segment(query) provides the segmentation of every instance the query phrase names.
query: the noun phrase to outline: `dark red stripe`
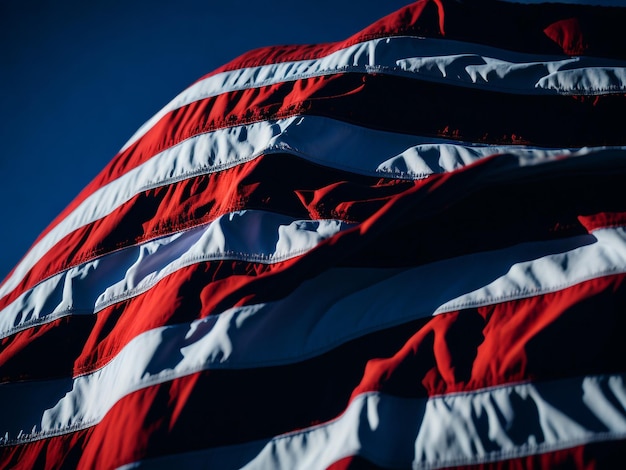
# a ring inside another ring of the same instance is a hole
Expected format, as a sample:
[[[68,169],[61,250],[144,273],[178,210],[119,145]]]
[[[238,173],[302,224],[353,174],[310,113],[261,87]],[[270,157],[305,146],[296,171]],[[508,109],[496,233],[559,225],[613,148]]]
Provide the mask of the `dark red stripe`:
[[[457,465],[440,468],[464,470],[513,470],[576,469],[604,469],[614,468],[617,462],[623,462],[626,458],[626,440],[616,440],[604,442],[595,442],[560,450],[522,457],[498,460],[499,461],[470,465]],[[365,457],[357,455],[344,458],[329,466],[327,470],[379,470],[396,468],[381,466],[373,463]]]
[[[368,360],[361,383],[353,390],[353,397],[365,392],[374,390],[393,395],[409,397],[430,396],[474,390],[509,383],[544,380],[625,371],[623,360],[626,346],[620,339],[626,325],[626,319],[619,313],[626,305],[625,274],[584,282],[560,291],[438,316],[421,328],[392,356]]]
[[[619,212],[614,211],[610,212],[601,212],[593,214],[587,214],[579,216],[579,220],[584,227],[590,232],[598,229],[616,227],[626,226],[626,212],[623,211]]]
[[[626,441],[621,439],[604,442],[594,442],[566,449],[530,456],[504,460],[497,462],[455,467],[447,467],[470,470],[500,470],[565,469],[607,469],[614,468],[616,463],[624,461],[626,457]]]
[[[43,256],[12,292],[0,300],[0,308],[6,306],[28,288],[56,273],[106,253],[157,237],[202,224],[228,212],[245,208],[269,210],[305,218],[336,218],[352,221],[364,221],[393,195],[401,192],[412,185],[410,182],[363,176],[314,164],[293,156],[280,154],[265,156],[223,171],[190,179],[142,192],[123,204],[106,217],[70,233]],[[581,175],[568,184],[560,174],[549,183],[521,181],[512,182],[515,192],[510,200],[518,201],[523,209],[514,209],[518,215],[539,222],[559,205],[572,206],[570,218],[601,211],[626,209],[621,204],[622,199],[618,193],[620,172],[601,180]],[[512,189],[507,182],[495,191],[487,188],[476,196],[468,196],[464,207],[457,212],[461,221],[469,215],[492,218],[492,214],[500,212],[499,202]],[[459,230],[449,225],[458,221],[453,212],[438,224],[445,235]],[[581,200],[580,190],[583,186],[592,195]],[[560,219],[549,221],[553,226],[567,222]],[[493,221],[480,221],[476,223],[491,225]],[[574,219],[569,223],[573,226],[581,225]],[[482,214],[474,215],[479,206]],[[275,176],[287,174],[289,178]]]
[[[327,470],[384,470],[386,467],[375,464],[366,458],[358,455],[351,455],[353,456],[345,457],[339,460],[327,467]]]
[[[219,73],[251,67],[294,61],[319,59],[340,50],[367,40],[390,36],[412,35],[426,37],[441,37],[437,5],[433,2],[425,1],[418,1],[383,18],[345,40],[331,43],[304,45],[287,45],[263,47],[246,52],[232,61],[203,76],[200,80]]]
[[[243,209],[265,210],[304,219],[339,219],[350,222],[360,221],[379,208],[391,197],[413,186],[413,182],[359,175],[314,164],[293,155],[275,154],[261,157],[220,172],[200,176],[141,192],[103,218],[76,230],[63,238],[39,260],[12,292],[0,300],[1,309],[17,298],[21,293],[56,273],[114,251],[207,223],[224,214]],[[321,188],[329,188],[340,185],[343,193],[352,198],[349,206],[338,200],[307,201],[308,195],[316,193]]]
[[[198,101],[168,113],[140,139],[113,159],[109,164],[52,223],[40,238],[63,219],[97,189],[143,163],[156,154],[188,138],[221,128],[269,119],[276,119],[301,114],[325,116],[380,130],[493,144],[529,144],[556,148],[609,145],[622,145],[626,143],[618,117],[626,103],[625,94],[615,94],[596,96],[552,96],[513,95],[425,82],[407,78],[381,75],[337,74],[226,93]]]
[[[231,70],[290,61],[317,59],[360,42],[381,37],[406,35],[424,37],[452,39],[533,54],[547,54],[588,55],[626,59],[626,41],[621,33],[626,17],[625,9],[584,5],[542,4],[538,5],[516,4],[498,1],[462,2],[450,0],[433,1],[424,0],[415,2],[383,18],[344,41],[324,44],[278,46],[261,48],[248,52],[219,68],[207,76]]]
[[[134,392],[121,399],[99,424],[88,430],[46,440],[46,447],[64,447],[63,452],[72,452],[61,443],[71,441],[83,448],[81,464],[92,465],[98,460],[101,464],[114,466],[144,458],[253,441],[327,421],[339,415],[359,392],[378,391],[396,396],[417,398],[454,392],[468,391],[525,380],[542,381],[586,375],[624,372],[623,358],[626,353],[626,344],[622,339],[626,319],[622,313],[626,305],[626,276],[620,275],[589,281],[556,293],[417,320],[353,340],[315,358],[289,365],[240,370],[216,370],[201,372]],[[1,461],[14,454],[32,460],[29,454],[40,452],[41,442],[0,449]]]
[[[225,297],[234,295],[241,287],[257,276],[269,275],[272,270],[286,269],[292,261],[282,263],[266,264],[237,261],[217,261],[195,264],[177,271],[161,280],[155,287],[136,297],[115,304],[91,315],[73,315],[42,325],[25,330],[3,339],[0,345],[0,382],[45,379],[73,376],[90,372],[106,364],[137,335],[154,328],[166,325],[192,321],[215,312],[216,304]],[[276,289],[274,295],[281,294],[285,291]],[[54,355],[48,353],[52,350],[56,351]]]
[[[0,384],[35,379],[54,379],[72,376],[73,361],[81,355],[86,341],[90,336],[96,320],[96,315],[75,315],[61,318],[46,324],[29,328],[18,333],[0,340]]]
[[[615,440],[604,442],[595,442],[556,451],[511,459],[506,459],[482,464],[450,466],[445,468],[462,470],[540,470],[549,468],[586,469],[604,469],[614,468],[615,464],[626,460],[626,440]],[[19,470],[30,470],[34,468],[89,468],[88,465],[96,465],[100,468],[106,468],[105,464],[117,465],[118,459],[107,452],[98,453],[91,446],[86,454],[80,446],[85,439],[82,432],[63,441],[43,441],[31,444],[26,449],[19,447],[10,449],[3,454],[7,458],[0,463],[0,468]],[[391,468],[375,464],[361,456],[351,456],[340,460],[328,467],[328,470],[379,470]],[[129,441],[120,444],[127,446]]]
[[[414,266],[462,255],[507,247],[526,242],[563,239],[577,235],[587,235],[587,243],[594,243],[593,235],[588,235],[610,212],[613,220],[625,220],[626,208],[621,192],[624,168],[613,164],[603,169],[600,153],[597,159],[586,159],[597,168],[597,176],[580,161],[554,162],[560,169],[543,168],[545,174],[535,174],[532,168],[517,169],[494,180],[503,157],[489,159],[460,171],[413,183],[396,195],[390,195],[388,186],[359,188],[365,198],[361,201],[345,201],[345,194],[356,195],[354,184],[336,183],[311,194],[299,194],[309,212],[343,211],[340,215],[354,215],[359,221],[366,217],[362,225],[333,237],[303,256],[270,266],[232,261],[200,263],[171,274],[146,293],[100,312],[98,322],[106,332],[101,335],[93,333],[79,361],[75,356],[48,358],[45,352],[52,346],[44,336],[32,338],[29,332],[18,333],[2,342],[10,357],[19,358],[19,351],[27,346],[42,358],[32,366],[23,363],[13,372],[0,372],[6,381],[19,371],[22,377],[43,378],[42,373],[68,374],[89,371],[105,362],[135,335],[152,328],[178,322],[189,321],[239,305],[265,302],[283,298],[304,281],[336,266],[391,267]],[[500,201],[515,201],[503,213]],[[144,320],[142,311],[153,312]],[[502,260],[513,264],[523,259]],[[81,333],[66,333],[73,336],[87,333],[80,328]],[[0,352],[0,364],[6,362],[2,358],[5,353]],[[115,328],[119,333],[109,334]],[[598,221],[592,222],[597,213]]]

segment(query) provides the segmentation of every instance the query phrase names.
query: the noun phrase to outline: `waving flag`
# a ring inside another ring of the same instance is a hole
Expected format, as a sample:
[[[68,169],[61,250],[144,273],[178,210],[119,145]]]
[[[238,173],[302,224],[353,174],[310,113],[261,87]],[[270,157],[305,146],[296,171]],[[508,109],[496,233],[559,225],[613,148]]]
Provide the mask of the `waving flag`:
[[[385,468],[598,465],[626,456],[626,192],[626,132],[626,38],[618,33],[626,22],[625,9],[588,6],[423,0],[403,8],[344,41],[330,44],[272,47],[251,51],[194,83],[145,124],[104,169],[52,223],[0,286],[0,463],[3,468]]]

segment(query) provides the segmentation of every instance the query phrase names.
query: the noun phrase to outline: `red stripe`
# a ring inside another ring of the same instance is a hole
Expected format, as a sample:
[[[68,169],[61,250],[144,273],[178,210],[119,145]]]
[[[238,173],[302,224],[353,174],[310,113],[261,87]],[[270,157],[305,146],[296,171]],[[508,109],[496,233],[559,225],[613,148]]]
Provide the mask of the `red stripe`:
[[[609,212],[601,212],[593,214],[585,214],[578,217],[579,220],[584,227],[590,232],[602,228],[606,228],[626,226],[626,212],[622,211],[620,212],[613,211]]]
[[[0,341],[0,384],[8,382],[38,379],[52,379],[71,376],[73,362],[82,352],[85,340],[89,337],[96,320],[95,315],[77,315],[69,317],[64,317],[43,325],[33,327],[8,337],[4,338]],[[54,350],[54,354],[49,353]]]
[[[626,304],[625,275],[620,275],[589,281],[556,293],[423,319],[371,334],[340,346],[330,352],[303,362],[281,366],[241,370],[217,370],[201,372],[134,392],[121,399],[97,426],[71,435],[49,438],[44,445],[67,452],[67,440],[83,448],[83,465],[93,465],[114,466],[140,459],[262,439],[329,420],[340,414],[358,392],[379,391],[398,396],[418,398],[452,392],[467,391],[524,380],[542,381],[583,375],[622,372],[626,345],[621,337],[626,321],[622,313]],[[41,451],[41,442],[0,448],[1,461],[9,461],[10,454],[33,454]],[[54,458],[61,462],[65,455],[59,452]]]
[[[418,1],[411,5],[403,8],[379,20],[363,30],[343,41],[321,44],[272,46],[255,49],[247,52],[228,63],[220,67],[198,80],[224,72],[246,68],[286,62],[318,59],[361,42],[382,37],[406,35],[428,37],[441,37],[437,10],[433,3],[429,5],[430,1]]]
[[[263,300],[270,301],[284,296],[296,286],[295,274],[288,268],[297,261],[290,260],[282,263],[266,264],[237,261],[218,261],[196,264],[177,271],[161,280],[154,288],[134,298],[114,304],[93,315],[74,315],[23,331],[2,340],[0,355],[0,382],[19,380],[45,379],[61,376],[76,376],[90,372],[104,365],[136,336],[151,329],[171,324],[187,322],[220,312],[229,307],[247,304],[259,299],[242,296],[237,299],[237,294],[259,277],[276,277],[275,272],[291,273],[292,282],[278,284],[264,292]],[[55,345],[59,338],[71,338],[73,342],[60,349]],[[37,360],[25,361],[26,356]],[[50,355],[49,350],[55,350],[55,355]],[[303,279],[301,272],[297,280]]]
[[[0,300],[0,308],[5,307],[23,292],[52,275],[110,252],[207,223],[226,213],[243,209],[269,210],[302,219],[339,219],[351,222],[359,221],[379,208],[393,196],[412,186],[413,182],[384,178],[363,176],[323,167],[290,155],[281,154],[264,156],[223,171],[193,178],[142,192],[120,206],[108,215],[67,235],[40,259],[12,292]],[[352,198],[350,203],[318,195],[320,188],[336,197],[339,192]],[[289,179],[276,177],[277,173],[290,175]]]
[[[374,464],[369,460],[361,456],[353,455],[339,460],[327,467],[327,470],[384,470],[386,467]]]
[[[1,309],[27,289],[56,272],[113,250],[155,237],[200,224],[229,211],[245,208],[265,208],[318,218],[328,217],[360,221],[365,220],[395,193],[400,193],[412,183],[400,182],[395,186],[394,180],[372,178],[324,168],[293,157],[275,155],[256,160],[225,171],[150,190],[138,195],[103,219],[67,235],[36,264],[13,291],[0,300]],[[517,217],[533,220],[533,224],[522,223],[522,233],[532,230],[559,230],[581,226],[577,216],[602,212],[626,210],[619,190],[623,169],[618,161],[607,163],[616,167],[610,171],[598,168],[585,175],[576,171],[573,176],[566,177],[566,169],[556,175],[536,181],[524,181],[521,174],[496,187],[491,186],[466,196],[463,209],[459,211],[460,223],[468,223],[482,239],[482,229],[493,224],[492,214],[501,212],[499,202],[506,193],[515,190],[510,200],[520,201],[512,211]],[[460,190],[479,186],[462,176],[450,189],[445,197],[458,197]],[[444,238],[459,231],[450,225],[452,220],[457,225],[458,220],[447,215],[444,220],[439,220],[440,227],[446,226]],[[503,236],[509,232],[503,217],[496,228]],[[285,170],[289,170],[295,181],[274,178]],[[567,206],[569,214],[554,216]],[[446,175],[433,175],[428,179],[432,182]],[[584,187],[589,195],[582,198],[579,190]],[[467,220],[468,214],[478,218],[476,223]],[[510,219],[510,224],[519,224],[520,220]],[[521,235],[513,233],[513,237],[518,241]],[[472,167],[480,168],[484,161]],[[489,219],[482,221],[481,213]],[[417,188],[423,183],[413,183]],[[349,200],[355,196],[361,200]]]
[[[382,37],[407,35],[412,36],[452,39],[534,54],[583,54],[603,57],[626,58],[626,40],[619,32],[626,21],[626,15],[622,9],[582,5],[525,5],[491,1],[473,2],[462,2],[446,0],[435,1],[421,0],[407,6],[383,18],[344,41],[304,46],[296,45],[261,48],[248,52],[210,73],[206,77],[227,71],[282,62],[317,59],[360,42]]]
[[[53,222],[38,240],[99,188],[148,160],[156,154],[190,137],[221,128],[269,119],[276,119],[301,114],[325,116],[380,130],[495,144],[527,144],[559,148],[585,146],[620,145],[625,143],[620,121],[614,117],[620,113],[626,97],[621,94],[594,96],[546,96],[512,95],[424,82],[402,77],[354,74],[338,74],[231,92],[201,100],[170,112],[136,142],[113,159],[110,163]]]
[[[459,465],[440,468],[464,470],[539,470],[560,468],[561,469],[576,469],[613,468],[617,462],[623,462],[626,458],[626,441],[622,440],[590,443],[561,450],[522,457],[501,460],[493,462],[471,465]],[[375,464],[362,456],[351,456],[340,460],[329,466],[327,470],[359,470],[390,469],[395,467],[387,467]]]
[[[478,389],[508,383],[544,380],[586,375],[624,371],[623,359],[626,346],[620,339],[626,320],[619,312],[626,306],[625,275],[619,275],[581,283],[557,292],[438,316],[422,328],[391,357],[368,360],[361,383],[354,389],[353,396],[369,391],[377,391],[400,396],[432,396]]]
[[[334,183],[308,196],[300,194],[309,213],[317,217],[332,215],[359,219],[370,216],[363,226],[337,235],[307,254],[289,261],[268,266],[234,261],[203,263],[185,268],[169,276],[148,292],[102,311],[82,358],[55,356],[54,361],[45,352],[52,346],[46,338],[27,331],[18,333],[3,341],[0,365],[18,357],[20,349],[27,348],[42,357],[27,370],[25,363],[5,370],[0,380],[9,380],[15,372],[22,377],[39,378],[47,370],[54,373],[85,372],[104,363],[135,335],[152,328],[218,312],[234,306],[280,299],[287,295],[301,282],[333,266],[354,266],[385,267],[415,266],[455,256],[512,246],[523,242],[556,239],[585,234],[604,225],[607,213],[621,207],[622,212],[611,212],[611,221],[626,221],[626,209],[621,193],[622,172],[615,170],[602,177],[593,178],[583,170],[559,173],[530,182],[516,171],[512,181],[504,179],[499,184],[483,185],[476,178],[489,179],[488,168],[497,167],[498,159],[491,159],[452,174],[435,176],[430,179],[410,184],[409,188],[393,196],[394,186],[361,186],[345,183]],[[259,190],[259,201],[270,196],[278,203],[281,199],[279,185],[265,187],[261,184],[250,193]],[[250,165],[250,170],[273,173],[272,161],[282,161],[281,156]],[[66,334],[75,337],[87,334],[82,322],[75,332],[69,319]],[[309,175],[312,183],[321,181],[310,167],[297,170],[294,175]],[[499,200],[518,201],[498,218]],[[213,203],[209,188],[221,188],[217,181],[199,193]],[[362,201],[344,202],[347,193],[353,196],[361,192]],[[284,201],[297,197],[286,188]],[[191,286],[202,294],[188,296]],[[474,183],[483,189],[477,192],[469,190]],[[133,222],[142,227],[151,222],[139,220]],[[173,205],[189,211],[189,207],[180,203]],[[101,327],[106,332],[101,339],[97,332]],[[180,316],[181,312],[193,312],[192,316]],[[114,324],[119,334],[109,333]],[[363,183],[375,181],[362,176]],[[294,158],[292,163],[298,166],[302,162]],[[273,181],[264,177],[252,181]],[[332,181],[335,176],[329,171],[328,178]],[[46,258],[43,266],[54,261]],[[303,185],[309,182],[302,176]],[[228,176],[226,185],[233,180]],[[142,315],[150,310],[151,316]]]

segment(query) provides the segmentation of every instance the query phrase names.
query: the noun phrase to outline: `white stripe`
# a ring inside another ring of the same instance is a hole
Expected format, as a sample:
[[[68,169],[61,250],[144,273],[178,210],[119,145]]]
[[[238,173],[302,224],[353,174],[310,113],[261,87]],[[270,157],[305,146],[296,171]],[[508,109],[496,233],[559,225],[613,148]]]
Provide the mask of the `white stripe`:
[[[51,321],[62,316],[84,313],[88,314],[110,303],[109,297],[96,301],[96,297],[124,277],[123,273],[143,250],[152,250],[152,246],[158,246],[169,243],[170,237],[120,250],[107,256],[77,266],[49,278],[23,293],[19,297],[0,312],[0,337],[12,334],[23,329]],[[388,163],[398,170],[399,165],[398,161],[415,163],[424,155],[429,155],[434,158],[430,163],[430,170],[446,171],[471,162],[473,158],[478,159],[481,149],[494,150],[494,147],[468,147],[463,150],[451,146],[423,145],[423,152],[412,149]],[[551,152],[514,148],[515,152],[519,155],[519,161],[512,163],[522,166],[550,160]],[[612,152],[593,149],[586,149],[572,154],[593,163],[599,163],[604,159],[613,158]],[[184,237],[173,246],[183,246],[184,240],[193,239],[195,231]],[[476,303],[490,297],[487,293],[477,295]],[[375,143],[361,138],[362,143],[367,144],[371,143],[370,150],[376,150]],[[104,205],[95,200],[94,205],[96,209],[103,209]],[[108,276],[104,279],[100,276],[100,272],[109,272]],[[439,168],[435,168],[435,156],[439,158]],[[327,120],[320,120],[319,125],[329,124]],[[115,295],[123,296],[131,294],[127,291]],[[163,277],[159,275],[152,278],[156,282]],[[341,155],[356,155],[347,151]],[[123,191],[125,185],[114,190]],[[144,281],[146,288],[152,285]],[[173,271],[169,269],[161,272],[166,273]],[[172,240],[181,236],[176,234]],[[319,120],[313,119],[312,125]],[[112,187],[114,183],[106,187]]]
[[[94,313],[113,303],[140,294],[168,275],[189,265],[217,259],[236,259],[270,264],[300,255],[313,248],[321,241],[350,226],[344,222],[332,220],[298,220],[278,214],[259,211],[242,211],[225,215],[208,224],[187,231],[120,250],[70,269],[43,282],[26,292],[3,310],[0,316],[0,339],[22,330],[53,321],[63,316]]]
[[[582,242],[586,239],[590,245],[580,247],[569,252],[557,253],[528,261],[511,263],[507,268],[507,272],[495,277],[493,281],[477,289],[442,304],[436,309],[436,313],[440,313],[476,307],[554,292],[579,283],[606,275],[620,274],[626,272],[626,227],[597,229],[590,236],[578,238]],[[460,262],[457,269],[465,275],[488,275],[485,269],[490,270],[491,264],[460,267]],[[526,256],[521,249],[517,254],[523,259],[534,257],[531,250],[526,251]],[[478,254],[474,262],[480,263]],[[509,250],[502,250],[503,255]],[[445,282],[442,277],[439,282]],[[533,247],[529,243],[526,247]],[[492,271],[495,275],[498,271]]]
[[[482,304],[498,302],[504,299],[524,298],[564,288],[590,278],[626,271],[626,228],[596,230],[592,236],[560,241],[519,245],[510,249],[472,255],[407,270],[337,269],[303,283],[290,295],[281,301],[236,308],[189,323],[157,328],[136,336],[106,365],[97,371],[72,379],[41,382],[0,384],[0,403],[32,403],[11,410],[2,418],[0,437],[7,432],[10,440],[21,434],[24,439],[37,440],[53,433],[62,433],[96,424],[120,398],[137,390],[206,369],[236,369],[288,364],[314,357],[357,337],[415,319],[473,304],[476,292],[485,291],[490,297],[482,299]],[[545,285],[537,285],[537,275]],[[549,275],[538,275],[545,270]]]
[[[318,59],[295,61],[239,69],[214,75],[197,82],[182,92],[140,128],[125,145],[123,151],[133,144],[169,112],[197,101],[223,93],[312,77],[350,72],[383,74],[409,77],[464,86],[473,86],[483,89],[527,94],[564,93],[596,94],[624,90],[626,86],[626,63],[619,60],[587,57],[565,58],[561,56],[542,56],[514,52],[493,47],[450,40],[414,37],[392,37],[366,41],[340,50]]]
[[[432,139],[372,130],[325,118],[313,117],[294,117],[282,120],[262,122],[220,130],[191,138],[160,153],[143,164],[97,190],[31,248],[0,288],[0,298],[14,290],[31,268],[57,243],[65,236],[77,229],[104,217],[137,194],[148,189],[173,183],[184,179],[225,169],[255,158],[262,154],[289,153],[326,166],[360,173],[401,178],[421,178],[433,173],[450,171],[494,153],[514,152],[525,158],[542,160],[551,156],[572,153],[566,149],[547,149],[518,146],[491,146],[464,144],[440,139]]]
[[[603,376],[592,376],[550,382],[521,384],[426,399],[408,399],[374,392],[358,395],[337,419],[324,424],[263,440],[243,444],[173,455],[123,466],[124,469],[136,468],[159,469],[171,468],[280,469],[304,468],[321,470],[344,458],[357,455],[386,468],[428,469],[459,465],[469,465],[530,456],[592,443],[626,438],[626,385],[622,374]]]

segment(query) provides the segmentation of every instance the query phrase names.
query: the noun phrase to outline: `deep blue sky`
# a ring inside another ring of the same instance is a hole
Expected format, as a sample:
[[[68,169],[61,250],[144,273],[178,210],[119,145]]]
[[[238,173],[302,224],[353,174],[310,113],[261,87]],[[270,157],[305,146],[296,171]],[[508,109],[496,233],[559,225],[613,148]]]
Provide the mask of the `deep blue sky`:
[[[288,0],[244,1],[180,0],[173,1],[93,0],[0,0],[0,176],[0,281],[10,271],[45,227],[106,164],[139,126],[184,88],[201,76],[249,49],[272,44],[325,42],[344,39],[379,18],[407,4],[410,0]]]

